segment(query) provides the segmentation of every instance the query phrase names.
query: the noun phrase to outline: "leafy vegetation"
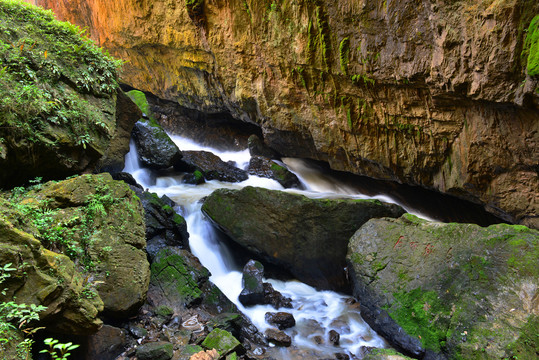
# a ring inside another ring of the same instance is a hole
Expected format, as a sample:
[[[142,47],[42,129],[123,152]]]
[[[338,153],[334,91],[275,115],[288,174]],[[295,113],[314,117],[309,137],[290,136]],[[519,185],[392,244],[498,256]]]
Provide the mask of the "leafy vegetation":
[[[341,40],[339,47],[339,54],[340,64],[341,70],[344,75],[347,75],[348,73],[349,56],[350,52],[350,41],[349,37],[347,37]]]
[[[39,320],[39,313],[47,309],[44,306],[32,304],[18,304],[13,300],[0,302],[0,348],[1,352],[7,352],[7,346],[13,347],[13,343],[17,343],[15,346],[18,359],[28,359],[34,341],[30,337],[39,329],[32,326],[32,322]],[[12,267],[11,262],[0,267],[0,286],[10,277],[10,273],[18,270]],[[7,289],[3,288],[0,293],[4,297]],[[26,335],[26,339],[20,336],[19,331]]]
[[[44,340],[44,344],[49,347],[40,351],[40,353],[47,353],[51,355],[52,360],[64,360],[68,358],[71,353],[69,352],[79,347],[79,345],[73,344],[71,342],[65,343],[61,343],[57,340],[52,338],[48,338]]]
[[[84,30],[70,23],[57,21],[52,12],[41,9],[18,0],[0,0],[0,74],[0,137],[7,138],[13,136],[27,139],[31,142],[41,141],[54,147],[61,137],[69,137],[73,143],[85,148],[93,134],[109,134],[108,121],[100,107],[98,99],[107,99],[112,97],[118,88],[117,79],[117,69],[121,63],[102,51],[87,37]],[[44,134],[55,128],[61,128],[61,134],[55,138]]]

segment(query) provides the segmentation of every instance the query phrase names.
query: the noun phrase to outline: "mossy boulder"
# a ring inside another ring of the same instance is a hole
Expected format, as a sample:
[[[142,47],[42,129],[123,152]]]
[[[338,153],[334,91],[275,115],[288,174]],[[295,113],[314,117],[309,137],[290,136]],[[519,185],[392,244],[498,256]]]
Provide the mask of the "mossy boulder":
[[[12,204],[2,209],[4,213],[16,227],[36,237],[43,246],[53,251],[67,255],[85,275],[85,283],[89,296],[98,296],[103,300],[107,314],[114,317],[123,317],[131,315],[145,300],[150,277],[149,266],[145,251],[145,228],[140,201],[125,182],[114,181],[108,173],[97,175],[85,175],[58,182],[49,182],[26,190],[20,189],[11,193],[9,199]]]
[[[167,247],[158,252],[151,266],[151,284],[152,302],[155,304],[166,305],[174,309],[181,309],[202,303],[203,297],[202,285],[208,281],[210,274],[208,270],[202,266],[197,258],[187,251],[169,247]]]
[[[78,271],[76,266],[67,256],[53,252],[44,248],[40,241],[31,234],[17,228],[11,221],[12,215],[5,212],[7,204],[0,198],[0,263],[5,264],[11,263],[17,271],[12,272],[11,276],[7,282],[0,285],[7,290],[5,296],[0,296],[0,301],[9,301],[14,300],[18,303],[42,305],[48,309],[40,313],[41,323],[46,325],[51,330],[64,333],[83,335],[92,333],[98,330],[103,322],[96,317],[103,309],[103,302],[96,292],[93,284],[87,281],[82,273]]]
[[[221,357],[225,356],[230,353],[236,351],[241,348],[241,343],[231,334],[228,331],[217,328],[210,332],[201,344],[203,348],[211,350],[212,349],[216,349]]]
[[[408,213],[398,219],[372,219],[360,228],[351,239],[347,257],[355,295],[361,300],[362,317],[377,331],[388,339],[392,345],[406,353],[420,357],[427,353],[450,359],[535,358],[538,341],[536,336],[538,327],[537,306],[539,270],[536,263],[539,256],[539,231],[520,226],[501,224],[485,228],[471,224],[439,223],[424,221]]]
[[[383,203],[376,200],[336,199],[311,199],[301,195],[252,187],[246,187],[241,190],[233,190],[219,189],[206,198],[202,210],[213,222],[236,242],[251,251],[266,261],[282,267],[300,280],[315,286],[328,289],[345,289],[347,284],[344,271],[348,240],[360,226],[373,217],[393,216],[398,217],[404,213],[403,209],[396,205]]]
[[[60,179],[83,172],[91,172],[101,165],[115,160],[106,160],[107,156],[123,156],[129,149],[127,141],[118,141],[123,134],[117,127],[129,128],[136,120],[123,123],[122,115],[117,113],[117,96],[119,89],[117,82],[118,61],[107,55],[85,36],[83,30],[69,23],[56,21],[52,12],[18,1],[1,1],[0,9],[0,112],[0,186],[5,188],[23,184],[36,177],[47,179]],[[111,139],[117,139],[112,152]]]

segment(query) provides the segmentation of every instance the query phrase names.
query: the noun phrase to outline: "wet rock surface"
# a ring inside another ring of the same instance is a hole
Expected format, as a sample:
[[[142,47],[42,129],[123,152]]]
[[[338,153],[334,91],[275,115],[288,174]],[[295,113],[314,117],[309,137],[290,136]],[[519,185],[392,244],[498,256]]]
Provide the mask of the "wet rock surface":
[[[296,175],[289,171],[285,165],[278,161],[259,156],[253,156],[249,163],[248,174],[273,179],[277,181],[285,188],[302,188],[301,182]]]
[[[269,324],[277,326],[279,330],[284,330],[292,327],[296,325],[296,322],[293,315],[289,313],[283,312],[279,312],[275,313],[267,312],[265,315],[265,319]]]
[[[539,232],[522,226],[494,225],[484,228],[470,224],[455,224],[431,223],[407,214],[398,219],[373,219],[361,227],[351,239],[347,259],[349,265],[355,296],[361,299],[361,311],[364,319],[396,348],[415,357],[452,358],[459,356],[471,358],[485,354],[490,357],[507,356],[534,356],[527,334],[530,329],[537,328],[537,303],[534,299],[537,295],[537,270],[536,263],[539,239]],[[512,326],[505,326],[508,321]]]
[[[201,172],[206,180],[217,180],[229,182],[239,182],[247,180],[248,176],[246,172],[229,163],[224,162],[217,156],[212,153],[205,151],[183,151],[183,156],[182,160],[175,164],[176,171],[193,172],[197,171]]]
[[[282,331],[270,328],[265,331],[265,336],[269,342],[273,343],[278,346],[288,347],[291,346],[292,341],[290,336],[289,336]]]
[[[138,121],[133,130],[133,136],[136,146],[139,160],[143,166],[157,170],[170,168],[179,162],[182,157],[182,153],[165,132],[159,125],[148,120],[149,121]]]
[[[239,296],[239,300],[244,306],[255,305],[264,303],[264,288],[263,284],[264,268],[262,264],[257,261],[251,260],[244,266],[243,271],[242,282],[243,288]]]
[[[266,261],[282,267],[299,279],[313,286],[330,289],[346,289],[346,281],[344,272],[346,251],[349,238],[362,224],[372,217],[393,216],[400,216],[404,211],[398,206],[373,200],[327,199],[321,200],[311,199],[298,195],[252,187],[246,187],[239,191],[221,189],[214,192],[205,200],[202,210],[215,224],[235,241]]]

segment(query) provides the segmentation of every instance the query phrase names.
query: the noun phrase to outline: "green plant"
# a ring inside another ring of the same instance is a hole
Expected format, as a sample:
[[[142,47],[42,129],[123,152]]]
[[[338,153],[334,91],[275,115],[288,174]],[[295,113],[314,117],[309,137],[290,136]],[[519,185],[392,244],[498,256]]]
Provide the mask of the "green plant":
[[[530,76],[534,76],[539,75],[539,15],[536,15],[532,20],[528,28],[523,51],[521,56],[524,58],[527,56],[527,72]]]
[[[341,70],[344,75],[347,75],[348,73],[349,56],[350,50],[350,41],[349,37],[347,37],[341,40],[339,47],[339,54],[340,64]]]
[[[47,353],[51,355],[52,360],[65,360],[72,354],[69,352],[79,347],[81,345],[74,344],[71,342],[65,343],[61,343],[57,340],[52,338],[48,338],[44,340],[44,344],[50,348],[41,350],[40,353]]]
[[[26,336],[30,336],[40,329],[32,326],[32,322],[39,320],[39,313],[47,309],[45,306],[32,304],[18,304],[14,300],[8,301],[0,302],[0,349],[4,349],[4,346],[15,339],[11,334],[19,330]],[[33,342],[31,338],[27,337],[21,341],[16,345],[17,353],[20,359],[25,359],[29,356]],[[8,263],[0,267],[0,286],[12,275],[9,273],[18,270],[12,267],[12,263]],[[7,288],[3,288],[0,292],[2,296],[6,296]]]

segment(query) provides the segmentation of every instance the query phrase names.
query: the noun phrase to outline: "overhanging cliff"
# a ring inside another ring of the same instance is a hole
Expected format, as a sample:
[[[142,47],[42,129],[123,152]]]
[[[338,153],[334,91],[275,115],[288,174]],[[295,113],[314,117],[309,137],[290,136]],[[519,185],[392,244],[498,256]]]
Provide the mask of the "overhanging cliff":
[[[226,112],[239,119],[258,124],[263,130],[266,142],[285,155],[307,157],[327,161],[335,169],[427,187],[483,204],[490,211],[508,220],[539,228],[539,222],[539,102],[537,64],[539,3],[533,0],[414,0],[390,1],[314,0],[151,0],[33,0],[39,5],[53,9],[58,17],[89,28],[92,38],[116,56],[128,61],[124,66],[123,81],[132,86],[178,102],[183,107],[214,113]]]

